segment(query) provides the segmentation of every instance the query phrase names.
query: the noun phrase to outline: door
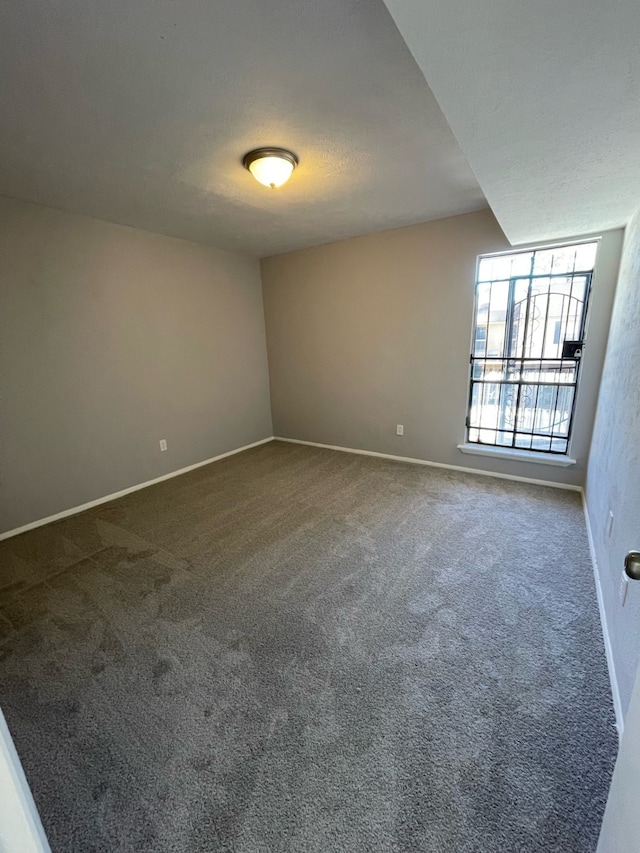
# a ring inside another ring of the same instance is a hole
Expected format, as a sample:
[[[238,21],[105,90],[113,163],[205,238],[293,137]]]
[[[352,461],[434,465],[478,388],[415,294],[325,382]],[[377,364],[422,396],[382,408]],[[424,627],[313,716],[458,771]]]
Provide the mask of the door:
[[[628,711],[625,719],[624,732],[620,746],[604,817],[598,846],[597,853],[639,853],[640,849],[640,669],[639,667]]]

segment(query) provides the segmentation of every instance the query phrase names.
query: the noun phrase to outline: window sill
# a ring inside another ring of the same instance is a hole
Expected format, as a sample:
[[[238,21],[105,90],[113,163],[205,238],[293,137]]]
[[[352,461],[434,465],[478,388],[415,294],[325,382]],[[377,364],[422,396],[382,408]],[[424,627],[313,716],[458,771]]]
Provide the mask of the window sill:
[[[576,464],[576,459],[563,454],[552,454],[507,448],[495,447],[477,444],[465,443],[457,445],[458,450],[467,454],[492,457],[504,459],[510,459],[514,461],[529,462],[559,467],[568,467]]]

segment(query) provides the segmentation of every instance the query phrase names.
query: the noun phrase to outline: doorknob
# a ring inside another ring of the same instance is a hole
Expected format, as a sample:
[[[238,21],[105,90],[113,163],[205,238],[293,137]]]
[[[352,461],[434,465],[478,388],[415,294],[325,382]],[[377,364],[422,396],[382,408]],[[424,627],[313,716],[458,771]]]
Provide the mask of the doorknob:
[[[633,580],[640,580],[640,551],[631,550],[626,556],[624,560],[624,569],[627,576]]]

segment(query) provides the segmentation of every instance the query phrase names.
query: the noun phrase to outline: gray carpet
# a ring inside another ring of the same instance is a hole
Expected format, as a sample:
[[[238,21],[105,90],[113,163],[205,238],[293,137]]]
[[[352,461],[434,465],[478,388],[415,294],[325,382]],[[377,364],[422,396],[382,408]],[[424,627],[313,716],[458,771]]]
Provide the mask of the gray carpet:
[[[499,853],[594,851],[617,743],[580,498],[574,493],[282,443],[271,443],[3,543],[0,612],[0,699],[54,851],[154,851],[261,851],[424,851],[432,853]]]

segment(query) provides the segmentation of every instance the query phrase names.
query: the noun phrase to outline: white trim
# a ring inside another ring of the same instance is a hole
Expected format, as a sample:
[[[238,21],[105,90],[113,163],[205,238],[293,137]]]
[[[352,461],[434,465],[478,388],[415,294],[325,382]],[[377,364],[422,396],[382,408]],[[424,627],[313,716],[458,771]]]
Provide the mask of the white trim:
[[[581,489],[584,515],[585,519],[597,597],[602,631],[608,670],[618,733],[621,740],[624,728],[624,719],[612,648],[608,626],[600,577],[595,547],[585,494]]]
[[[530,462],[559,467],[568,467],[576,464],[576,459],[565,454],[549,454],[541,452],[535,452],[507,447],[498,447],[469,443],[457,444],[457,449],[464,453],[474,455],[508,459],[515,461]]]
[[[175,477],[225,458],[275,440],[273,436],[269,437],[188,466],[153,479],[124,489],[78,506],[73,507],[50,516],[35,521],[14,529],[0,533],[0,541],[17,535],[24,532],[76,514],[155,484]]]
[[[0,800],[0,848],[7,853],[51,853],[34,800],[4,717],[0,710],[0,786],[2,793]]]
[[[538,251],[550,249],[560,249],[589,243],[602,242],[602,235],[600,232],[594,232],[593,236],[588,236],[566,242],[541,242],[528,244],[515,244],[509,249],[491,253],[483,253],[477,256],[479,259],[490,258],[518,254],[522,254],[533,251]]]
[[[274,436],[274,440],[329,449],[349,453],[376,457],[431,467],[439,468],[515,481],[523,482],[567,490],[581,492],[582,490],[580,486],[549,481],[467,467],[453,465],[420,459],[364,450],[295,439],[278,436]]]

